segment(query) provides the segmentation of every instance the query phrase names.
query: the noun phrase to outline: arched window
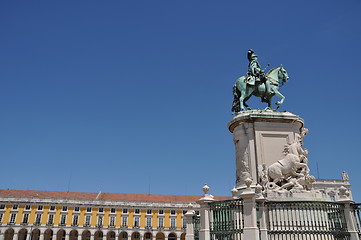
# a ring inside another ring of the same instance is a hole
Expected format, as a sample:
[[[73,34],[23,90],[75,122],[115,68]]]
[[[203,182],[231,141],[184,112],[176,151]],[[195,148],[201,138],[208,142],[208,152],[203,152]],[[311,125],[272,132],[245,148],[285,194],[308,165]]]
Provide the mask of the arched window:
[[[176,240],[177,237],[176,236],[174,233],[170,233],[168,236],[168,240]]]
[[[103,238],[103,232],[99,230],[96,232],[95,232],[94,236],[94,240],[102,240]]]
[[[119,236],[119,240],[128,240],[128,233],[126,232],[121,232]]]
[[[18,240],[26,240],[27,234],[27,230],[25,229],[21,229],[18,233]]]
[[[52,240],[53,236],[53,231],[51,229],[47,229],[44,233],[44,240]]]
[[[65,230],[61,229],[57,232],[57,240],[65,240],[66,234]]]
[[[107,233],[107,237],[106,240],[115,240],[115,232],[113,231],[111,231]]]
[[[7,229],[5,232],[5,240],[13,240],[14,234],[14,230],[12,229]]]
[[[131,236],[131,240],[139,240],[140,239],[140,235],[139,232],[133,232],[133,234]]]
[[[38,229],[34,229],[32,232],[31,240],[39,240],[40,238],[40,230]]]
[[[72,230],[70,233],[70,234],[69,238],[70,236],[70,240],[78,240],[78,231],[76,230]]]
[[[144,234],[144,240],[148,240],[152,239],[152,234],[148,232]]]
[[[90,240],[91,236],[91,235],[90,231],[86,230],[84,232],[83,230],[82,236],[82,240]]]
[[[165,239],[165,235],[163,233],[159,232],[158,234],[157,232],[156,239],[157,240],[164,240]]]
[[[187,233],[182,233],[180,237],[180,240],[185,240],[186,234]]]

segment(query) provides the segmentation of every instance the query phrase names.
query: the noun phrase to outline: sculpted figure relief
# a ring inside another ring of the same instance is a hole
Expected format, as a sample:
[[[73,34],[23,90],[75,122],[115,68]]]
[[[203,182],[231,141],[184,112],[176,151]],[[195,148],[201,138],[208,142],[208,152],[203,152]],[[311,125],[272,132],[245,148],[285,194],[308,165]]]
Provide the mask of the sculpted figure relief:
[[[308,161],[307,157],[308,153],[308,150],[302,148],[303,137],[308,133],[308,129],[302,127],[300,136],[296,139],[294,143],[286,145],[284,151],[285,157],[276,162],[272,164],[267,168],[264,166],[262,167],[262,171],[259,172],[260,182],[265,189],[274,190],[281,189],[289,190],[293,189],[302,190],[311,190],[312,184],[315,180],[315,178],[309,174]],[[268,181],[265,180],[267,175]]]
[[[264,74],[264,70],[262,70],[260,65],[258,61],[258,57],[251,48],[247,53],[247,57],[249,61],[248,70],[247,76],[243,76],[237,79],[235,84],[233,88],[234,99],[232,107],[232,112],[236,113],[247,109],[251,109],[246,103],[249,98],[253,95],[261,98],[262,102],[266,102],[268,105],[266,109],[272,109],[272,99],[275,95],[282,99],[276,103],[278,105],[277,109],[284,102],[285,98],[279,91],[280,86],[285,82],[287,82],[289,77],[286,69],[281,66],[272,69],[266,74]]]

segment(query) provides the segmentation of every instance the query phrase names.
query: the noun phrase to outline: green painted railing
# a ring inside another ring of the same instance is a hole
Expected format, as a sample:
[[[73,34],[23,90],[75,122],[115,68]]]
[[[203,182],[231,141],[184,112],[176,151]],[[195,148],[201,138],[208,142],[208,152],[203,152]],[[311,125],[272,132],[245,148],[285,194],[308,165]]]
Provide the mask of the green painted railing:
[[[237,199],[235,200],[217,201],[209,204],[210,208],[210,234],[212,240],[241,240],[241,235],[243,231],[243,203],[241,199]]]
[[[347,230],[346,222],[344,212],[344,205],[340,203],[330,202],[300,201],[285,201],[281,202],[266,202],[266,206],[268,219],[268,234],[269,240],[282,239],[299,239],[301,240],[318,239],[345,240],[350,239],[350,235]]]

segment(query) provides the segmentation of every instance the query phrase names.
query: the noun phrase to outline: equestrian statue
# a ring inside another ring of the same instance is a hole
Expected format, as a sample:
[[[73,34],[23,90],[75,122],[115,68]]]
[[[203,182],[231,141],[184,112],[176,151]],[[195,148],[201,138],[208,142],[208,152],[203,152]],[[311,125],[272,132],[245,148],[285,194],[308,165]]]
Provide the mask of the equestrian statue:
[[[275,104],[279,106],[275,109],[277,110],[282,103],[284,102],[285,98],[279,91],[280,86],[287,82],[289,77],[286,69],[281,66],[271,69],[266,75],[260,65],[258,61],[258,57],[251,48],[247,54],[249,62],[247,76],[243,76],[237,79],[235,84],[233,90],[234,99],[232,107],[232,112],[236,113],[241,111],[245,111],[246,109],[251,110],[251,108],[246,103],[249,98],[253,95],[261,98],[261,102],[265,102],[269,105],[265,108],[271,110],[272,110],[272,99],[275,95],[282,99]]]

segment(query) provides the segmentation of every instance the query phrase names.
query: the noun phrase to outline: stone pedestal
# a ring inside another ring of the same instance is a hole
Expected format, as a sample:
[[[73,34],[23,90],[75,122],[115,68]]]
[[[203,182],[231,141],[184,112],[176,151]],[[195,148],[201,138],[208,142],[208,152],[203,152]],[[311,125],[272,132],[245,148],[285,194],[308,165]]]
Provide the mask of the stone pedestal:
[[[254,188],[259,181],[259,172],[264,164],[267,167],[276,162],[284,157],[284,148],[286,144],[290,144],[296,141],[301,134],[301,130],[305,122],[298,116],[289,112],[277,112],[262,110],[250,110],[241,112],[232,119],[228,124],[229,131],[233,133],[233,138],[236,151],[236,189],[240,192],[246,188],[244,180],[250,177],[253,181],[251,187]]]

